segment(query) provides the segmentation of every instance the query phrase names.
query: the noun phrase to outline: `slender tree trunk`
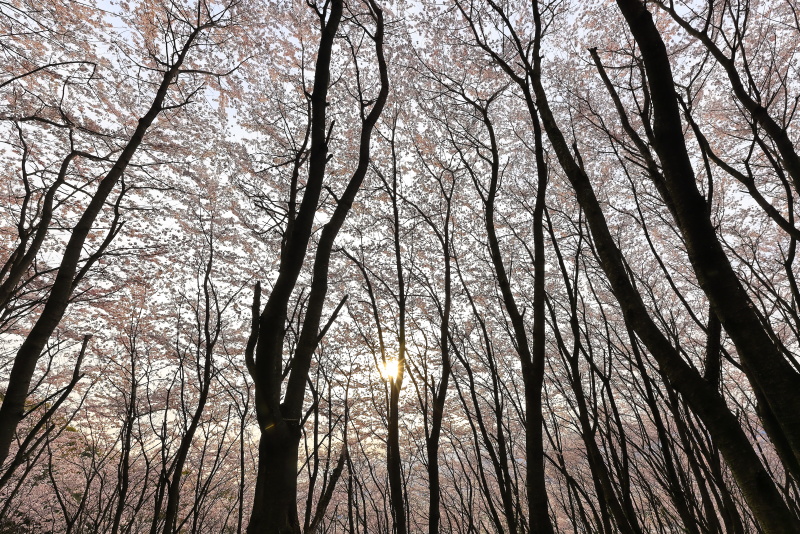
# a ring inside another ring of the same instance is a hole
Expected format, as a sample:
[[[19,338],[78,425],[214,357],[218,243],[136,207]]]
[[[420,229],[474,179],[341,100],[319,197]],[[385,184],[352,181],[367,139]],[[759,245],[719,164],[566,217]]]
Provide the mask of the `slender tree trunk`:
[[[129,406],[127,410],[125,422],[123,426],[122,449],[122,454],[118,470],[117,495],[118,500],[112,523],[111,534],[117,534],[120,527],[127,497],[130,480],[130,456],[132,435],[137,413],[137,394],[138,382],[136,376],[136,356],[132,347],[131,368],[131,375],[132,381],[129,402]]]
[[[387,447],[387,463],[394,530],[396,534],[407,534],[406,513],[404,495],[404,486],[402,478],[402,461],[399,444],[399,396],[402,385],[401,378],[390,380],[390,390]]]
[[[180,496],[181,480],[184,468],[196,429],[199,425],[201,415],[204,409],[209,390],[211,369],[211,347],[207,351],[202,389],[199,401],[186,432],[181,438],[176,458],[172,467],[173,472],[167,495],[167,504],[165,512],[165,521],[163,534],[172,534],[177,517]]]
[[[585,172],[574,159],[550,110],[541,81],[535,78],[533,82],[545,130],[586,214],[602,267],[621,306],[626,323],[641,339],[656,359],[672,386],[683,395],[708,428],[729,465],[754,515],[766,532],[788,534],[800,531],[800,524],[789,510],[735,417],[715,389],[683,361],[649,316],[639,294],[632,286],[626,271],[623,258],[610,233],[600,206]]]
[[[537,170],[537,184],[533,223],[534,239],[534,285],[532,347],[530,371],[525,373],[526,421],[526,449],[527,465],[526,482],[528,493],[531,530],[532,534],[549,534],[553,532],[553,526],[550,519],[544,464],[543,432],[544,420],[542,413],[542,402],[545,368],[545,334],[545,265],[544,232],[544,216],[548,171],[545,161],[541,127],[538,116],[531,114],[534,131],[534,147]]]
[[[6,461],[18,425],[24,414],[24,408],[32,378],[39,358],[50,337],[60,322],[68,306],[70,298],[75,288],[75,277],[86,240],[107,199],[125,171],[144,138],[145,134],[161,112],[168,92],[201,28],[197,28],[188,37],[174,63],[163,75],[149,110],[139,119],[136,129],[111,170],[100,182],[98,187],[74,228],[67,243],[56,277],[42,312],[16,354],[9,378],[8,386],[0,410],[0,466]]]
[[[390,391],[389,402],[387,447],[387,465],[393,520],[396,534],[407,534],[405,497],[399,439],[399,398],[403,383],[406,364],[406,307],[407,302],[405,278],[401,252],[401,244],[398,199],[398,176],[396,146],[394,142],[394,129],[393,127],[391,147],[393,168],[391,188],[385,183],[392,201],[393,223],[393,242],[397,280],[398,322],[398,337],[399,351],[397,357],[397,375],[389,378]]]
[[[429,534],[438,534],[440,527],[440,505],[441,497],[439,467],[439,443],[444,413],[444,409],[451,371],[451,365],[449,345],[449,329],[451,302],[451,276],[449,230],[449,218],[450,204],[448,198],[448,216],[445,220],[445,227],[442,245],[443,245],[445,276],[444,289],[445,293],[441,321],[439,342],[442,356],[442,373],[438,391],[434,391],[435,396],[433,401],[430,433],[426,440],[428,463],[429,497]]]
[[[495,202],[499,184],[500,162],[497,142],[487,107],[474,106],[481,115],[489,135],[492,156],[490,183],[484,200],[485,224],[489,248],[497,282],[501,292],[503,303],[512,325],[523,377],[526,413],[526,483],[530,525],[534,534],[552,534],[553,528],[550,518],[544,467],[542,396],[545,363],[544,268],[544,252],[543,217],[547,176],[538,117],[533,116],[535,132],[535,145],[537,165],[537,194],[534,212],[534,310],[533,347],[529,341],[523,317],[519,310],[503,260],[494,220]]]

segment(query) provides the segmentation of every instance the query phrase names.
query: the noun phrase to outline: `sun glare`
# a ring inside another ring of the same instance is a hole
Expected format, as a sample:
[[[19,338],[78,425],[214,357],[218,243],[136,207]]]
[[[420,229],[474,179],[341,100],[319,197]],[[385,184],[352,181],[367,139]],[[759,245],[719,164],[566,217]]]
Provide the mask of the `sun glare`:
[[[382,376],[384,380],[392,380],[396,379],[399,373],[399,361],[395,359],[386,360],[386,361],[379,365]]]

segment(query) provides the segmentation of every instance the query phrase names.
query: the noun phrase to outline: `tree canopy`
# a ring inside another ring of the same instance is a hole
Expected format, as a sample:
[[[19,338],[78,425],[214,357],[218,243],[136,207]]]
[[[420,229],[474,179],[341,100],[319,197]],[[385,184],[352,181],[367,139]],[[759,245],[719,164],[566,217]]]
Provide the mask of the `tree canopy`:
[[[800,533],[800,297],[797,262],[800,173],[798,135],[800,7],[790,0],[610,0],[606,1],[394,0],[10,0],[0,3],[0,411],[0,533],[370,533],[693,534]]]

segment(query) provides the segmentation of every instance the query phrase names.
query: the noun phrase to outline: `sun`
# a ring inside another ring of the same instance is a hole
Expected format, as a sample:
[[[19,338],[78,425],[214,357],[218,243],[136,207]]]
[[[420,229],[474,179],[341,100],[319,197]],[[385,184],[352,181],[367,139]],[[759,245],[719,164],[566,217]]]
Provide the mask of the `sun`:
[[[395,359],[390,359],[385,361],[379,365],[380,371],[382,376],[384,380],[395,380],[399,373],[399,361]]]

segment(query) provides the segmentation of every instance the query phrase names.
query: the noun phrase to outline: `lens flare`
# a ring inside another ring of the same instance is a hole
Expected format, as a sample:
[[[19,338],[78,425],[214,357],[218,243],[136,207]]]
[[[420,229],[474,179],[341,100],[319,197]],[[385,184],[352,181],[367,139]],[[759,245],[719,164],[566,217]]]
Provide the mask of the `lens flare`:
[[[381,374],[384,380],[395,380],[399,373],[399,360],[394,359],[384,361],[380,366],[379,365]]]

